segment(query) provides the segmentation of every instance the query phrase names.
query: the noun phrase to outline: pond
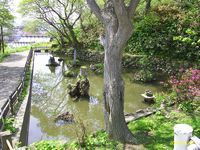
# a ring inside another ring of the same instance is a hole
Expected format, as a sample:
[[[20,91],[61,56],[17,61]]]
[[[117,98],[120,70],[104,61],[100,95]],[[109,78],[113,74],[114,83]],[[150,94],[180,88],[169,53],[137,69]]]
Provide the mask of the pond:
[[[35,64],[33,82],[32,101],[30,122],[29,133],[29,144],[37,141],[44,140],[61,140],[70,141],[76,139],[76,133],[80,129],[74,124],[59,124],[54,121],[55,117],[60,114],[64,112],[68,111],[74,115],[76,119],[83,121],[86,127],[87,132],[90,133],[100,129],[104,129],[103,106],[102,102],[103,84],[103,75],[97,75],[89,71],[88,77],[90,82],[90,95],[91,97],[89,101],[85,100],[81,100],[75,103],[72,98],[71,99],[67,93],[67,85],[70,83],[74,83],[77,79],[67,78],[63,77],[62,72],[62,65],[55,68],[47,67],[46,65],[51,54],[40,53],[36,53],[35,58]],[[160,92],[161,90],[160,86],[155,84],[140,84],[131,82],[132,73],[123,73],[123,77],[125,82],[125,113],[135,112],[136,110],[148,107],[144,102],[143,104],[143,99],[140,94],[144,93],[145,90],[149,89],[154,92]],[[66,66],[63,67],[67,68]]]

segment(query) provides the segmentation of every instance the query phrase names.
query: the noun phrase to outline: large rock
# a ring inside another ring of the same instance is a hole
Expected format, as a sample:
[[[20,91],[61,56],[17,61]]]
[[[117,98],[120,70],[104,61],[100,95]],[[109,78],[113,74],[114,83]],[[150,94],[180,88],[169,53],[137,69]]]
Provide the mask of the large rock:
[[[68,91],[69,89],[68,93],[70,96],[77,99],[81,97],[89,98],[89,92],[90,84],[88,78],[82,76],[81,75],[75,85],[68,85]]]
[[[55,67],[60,65],[56,62],[54,57],[50,56],[48,63],[48,64],[45,65],[48,66],[55,66]]]

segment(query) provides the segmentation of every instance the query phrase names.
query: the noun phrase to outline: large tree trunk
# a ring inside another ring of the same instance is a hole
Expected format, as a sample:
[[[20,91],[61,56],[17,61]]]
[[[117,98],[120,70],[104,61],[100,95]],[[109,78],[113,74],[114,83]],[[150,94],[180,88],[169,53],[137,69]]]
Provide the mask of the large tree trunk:
[[[122,77],[122,53],[129,36],[127,33],[127,37],[123,37],[123,34],[119,35],[122,37],[117,37],[117,35],[112,33],[107,35],[107,42],[108,40],[110,42],[104,46],[105,50],[104,71],[104,116],[105,120],[106,130],[110,136],[114,139],[126,143],[124,142],[136,143],[136,138],[135,140],[132,134],[129,130],[125,121],[124,112],[124,83]],[[131,34],[131,29],[129,32],[130,36]],[[110,31],[111,32],[111,30],[107,30],[108,32]],[[109,36],[110,38],[109,40],[108,38]]]
[[[136,143],[136,140],[128,128],[125,121],[124,112],[124,85],[123,80],[121,75],[122,71],[122,54],[126,44],[131,35],[133,29],[131,21],[131,17],[133,16],[137,6],[140,0],[130,0],[130,1],[127,7],[124,0],[107,0],[103,9],[99,7],[95,0],[87,0],[89,6],[99,20],[103,23],[105,30],[105,37],[101,35],[101,43],[103,44],[105,52],[104,69],[104,114],[106,129],[110,137],[116,140],[126,143]]]

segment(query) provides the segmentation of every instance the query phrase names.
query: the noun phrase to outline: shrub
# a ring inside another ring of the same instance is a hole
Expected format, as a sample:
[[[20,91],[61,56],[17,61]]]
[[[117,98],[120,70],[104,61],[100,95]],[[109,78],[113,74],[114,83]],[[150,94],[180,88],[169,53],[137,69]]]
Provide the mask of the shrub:
[[[191,68],[182,73],[182,71],[179,75],[175,76],[172,76],[169,82],[169,83],[174,91],[177,93],[178,99],[177,97],[178,102],[187,101],[193,101],[196,97],[200,97],[200,88],[199,90],[200,84],[200,70]]]
[[[144,17],[142,16],[137,16],[135,23],[135,29],[133,34],[131,37],[125,50],[127,52],[133,53],[144,54],[151,56],[157,56],[161,57],[181,60],[198,61],[200,57],[199,50],[198,52],[199,46],[198,42],[199,40],[199,21],[198,2],[194,0],[195,1],[190,1],[184,0],[184,2],[180,1],[175,2],[166,4],[161,4],[154,6],[149,14]],[[183,2],[186,5],[187,2],[187,7],[182,5]],[[181,39],[178,38],[181,37]]]

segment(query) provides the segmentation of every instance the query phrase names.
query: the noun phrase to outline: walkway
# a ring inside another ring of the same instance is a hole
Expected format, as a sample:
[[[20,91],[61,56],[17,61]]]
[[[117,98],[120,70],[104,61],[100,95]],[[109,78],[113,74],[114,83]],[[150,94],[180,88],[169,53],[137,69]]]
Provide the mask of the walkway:
[[[21,75],[23,72],[23,71],[26,61],[28,54],[28,50],[27,52],[23,52],[17,53],[12,54],[5,59],[1,64],[0,62],[0,108],[2,108],[2,107],[8,98],[12,93],[18,85],[18,84],[20,80]]]

